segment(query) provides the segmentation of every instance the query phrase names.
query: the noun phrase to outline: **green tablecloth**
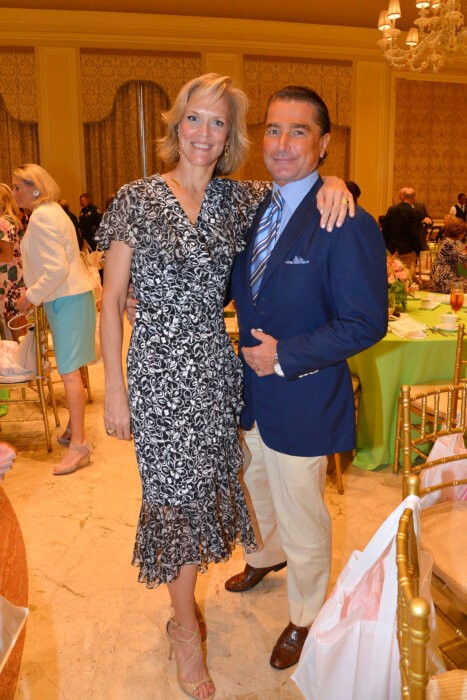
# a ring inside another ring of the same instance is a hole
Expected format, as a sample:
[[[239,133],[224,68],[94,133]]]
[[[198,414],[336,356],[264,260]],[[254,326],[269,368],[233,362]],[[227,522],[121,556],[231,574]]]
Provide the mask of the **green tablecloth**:
[[[0,388],[0,402],[2,398],[3,399],[7,400],[10,396],[10,391],[8,390],[1,390]],[[8,409],[7,405],[3,404],[0,403],[0,417],[6,415]]]
[[[380,465],[392,464],[393,459],[398,396],[402,384],[420,384],[432,379],[452,380],[455,358],[456,334],[442,335],[428,332],[426,339],[412,340],[401,338],[389,332],[379,343],[365,351],[349,359],[348,364],[352,373],[360,378],[361,388],[357,435],[357,449],[353,464],[367,470],[375,469]],[[420,301],[408,301],[407,311],[411,317],[431,327],[440,323],[442,314],[450,310],[450,306],[443,303],[431,311],[419,310]],[[459,319],[467,324],[467,309],[463,309],[459,314]]]

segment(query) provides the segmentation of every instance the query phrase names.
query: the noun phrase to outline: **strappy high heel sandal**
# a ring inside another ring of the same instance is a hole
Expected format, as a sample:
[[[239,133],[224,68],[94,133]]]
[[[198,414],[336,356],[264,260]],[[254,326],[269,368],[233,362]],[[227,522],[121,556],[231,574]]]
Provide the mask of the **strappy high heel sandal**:
[[[175,645],[191,647],[193,652],[179,668],[177,663],[177,680],[180,688],[190,696],[196,700],[200,700],[199,696],[195,694],[203,683],[214,683],[208,672],[201,680],[195,682],[185,681],[182,676],[183,672],[190,664],[197,655],[202,655],[201,640],[199,629],[191,630],[177,623],[173,617],[168,620],[166,627],[166,634],[169,644],[169,659],[172,658],[174,647]],[[173,634],[173,630],[177,630],[187,635],[187,639],[177,639]],[[212,700],[215,696],[215,690],[207,696],[205,700]]]
[[[56,476],[71,474],[81,467],[89,464],[92,453],[92,449],[88,442],[81,445],[70,445],[68,451],[62,460],[53,470],[53,475]]]
[[[195,600],[194,606],[195,612],[195,616],[197,620],[201,639],[201,642],[205,642],[207,637],[207,627],[205,619],[201,610],[199,606]],[[171,608],[172,617],[173,617],[174,611],[172,607]]]

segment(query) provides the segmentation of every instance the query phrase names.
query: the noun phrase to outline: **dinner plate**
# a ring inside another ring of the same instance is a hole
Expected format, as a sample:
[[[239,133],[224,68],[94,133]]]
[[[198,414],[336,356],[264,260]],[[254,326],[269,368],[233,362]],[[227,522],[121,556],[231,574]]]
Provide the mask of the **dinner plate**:
[[[434,326],[434,329],[437,330],[444,332],[451,333],[457,333],[457,326],[453,328],[448,328],[442,325],[443,324],[439,324]]]
[[[418,306],[419,310],[433,310],[439,306],[441,302],[434,300],[436,301],[431,301],[429,302],[425,300],[422,300],[422,303]]]

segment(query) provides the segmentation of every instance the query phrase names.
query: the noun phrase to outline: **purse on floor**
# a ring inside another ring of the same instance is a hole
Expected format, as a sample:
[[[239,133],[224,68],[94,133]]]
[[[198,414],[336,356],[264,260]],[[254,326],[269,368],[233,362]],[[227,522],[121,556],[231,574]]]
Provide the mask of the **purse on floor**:
[[[389,516],[373,537],[363,552],[355,551],[351,554],[349,561],[339,576],[334,589],[315,619],[307,638],[296,670],[291,677],[308,700],[401,700],[399,662],[400,657],[397,641],[397,586],[396,537],[400,518],[409,502],[414,511],[414,523],[417,532],[419,524],[420,499],[410,495]],[[430,595],[429,588],[431,577],[431,556],[420,559],[420,578],[422,595]],[[426,585],[422,585],[423,580],[428,582],[428,593]]]

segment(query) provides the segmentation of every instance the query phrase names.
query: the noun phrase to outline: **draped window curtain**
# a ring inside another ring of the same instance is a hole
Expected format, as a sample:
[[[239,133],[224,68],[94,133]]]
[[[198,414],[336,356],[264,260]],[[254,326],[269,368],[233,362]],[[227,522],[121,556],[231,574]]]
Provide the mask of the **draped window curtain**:
[[[15,168],[24,163],[39,163],[39,155],[38,124],[34,122],[24,121],[15,118],[10,115],[6,107],[2,96],[0,94],[0,134],[2,134],[0,153],[0,181],[7,184],[11,184],[12,173]]]
[[[331,139],[328,148],[328,156],[323,164],[320,166],[319,170],[322,175],[330,174],[338,176],[345,180],[349,178],[350,127],[332,125],[331,132]],[[248,160],[242,172],[245,179],[262,180],[271,180],[270,176],[263,162],[262,147],[262,143],[265,126],[263,122],[262,124],[248,125],[248,132],[251,143]]]
[[[165,133],[160,113],[170,107],[169,100],[166,92],[155,83],[148,81],[134,81],[123,84],[117,92],[112,112],[105,118],[99,121],[84,124],[85,157],[87,190],[92,194],[96,204],[102,206],[109,195],[116,192],[121,185],[131,181],[162,170],[162,162],[156,151],[157,140]]]

